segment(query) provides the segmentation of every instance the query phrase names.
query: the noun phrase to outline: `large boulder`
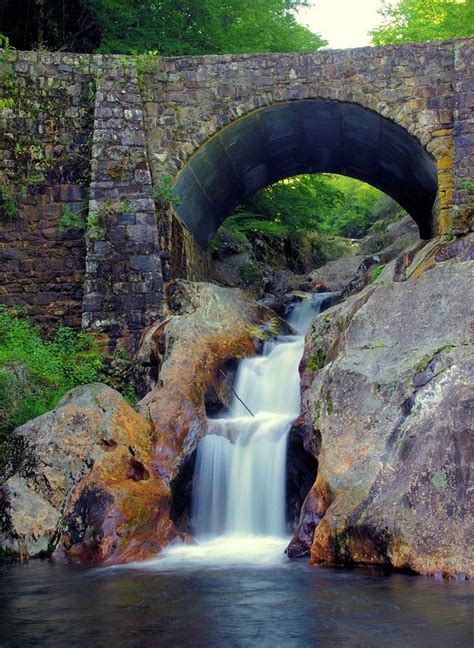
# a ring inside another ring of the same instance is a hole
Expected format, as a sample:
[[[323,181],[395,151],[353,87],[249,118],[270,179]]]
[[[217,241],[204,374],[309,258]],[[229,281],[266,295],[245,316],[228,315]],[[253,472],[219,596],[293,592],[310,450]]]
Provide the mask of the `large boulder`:
[[[330,262],[310,273],[310,278],[315,286],[323,286],[327,291],[338,292],[343,290],[355,276],[364,258],[359,255],[354,256],[344,256]]]
[[[0,494],[0,552],[22,558],[48,555],[55,549],[55,555],[69,559],[110,564],[152,557],[174,538],[188,539],[174,525],[171,512],[178,509],[173,492],[172,477],[178,475],[181,458],[189,460],[206,428],[206,414],[224,408],[230,399],[232,378],[238,359],[254,353],[268,334],[281,332],[285,326],[272,311],[250,300],[242,291],[205,284],[176,282],[168,295],[172,315],[145,332],[136,360],[136,370],[144,390],[152,389],[138,406],[139,413],[130,407],[118,392],[103,384],[89,385],[72,390],[61,399],[55,409],[23,425],[13,433],[12,444],[16,452]],[[188,504],[180,502],[180,514],[185,515]],[[183,492],[190,492],[189,483],[183,483]]]
[[[473,494],[472,471],[473,449],[472,426],[473,414],[472,385],[474,362],[472,327],[472,295],[474,264],[470,259],[472,243],[467,239],[447,245],[431,244],[408,257],[402,274],[393,272],[401,263],[390,263],[377,281],[316,318],[308,332],[303,366],[303,408],[311,417],[314,434],[319,443],[317,480],[303,507],[299,524],[288,553],[298,555],[310,550],[312,564],[384,564],[417,572],[451,575],[473,575]]]
[[[407,215],[401,219],[388,224],[384,229],[379,230],[376,224],[360,242],[360,253],[368,255],[377,253],[383,250],[392,250],[399,253],[406,248],[416,243],[419,239],[419,232],[418,227],[412,217]]]
[[[115,562],[151,556],[178,534],[169,519],[170,493],[154,473],[151,463],[152,429],[148,421],[136,413],[116,391],[105,385],[93,384],[71,390],[59,402],[56,408],[15,430],[12,440],[14,446],[22,449],[23,461],[18,462],[20,469],[3,484],[0,495],[2,526],[0,534],[0,551],[23,558],[41,556],[51,552],[57,545],[57,553],[68,558]]]
[[[406,216],[402,219],[389,224],[384,230],[380,231],[374,227],[363,239],[358,242],[358,254],[349,256],[343,256],[324,265],[311,273],[310,278],[314,286],[323,286],[330,291],[339,291],[346,295],[353,294],[361,290],[373,280],[373,272],[397,257],[401,252],[416,245],[419,241],[419,233],[416,224],[410,216]]]

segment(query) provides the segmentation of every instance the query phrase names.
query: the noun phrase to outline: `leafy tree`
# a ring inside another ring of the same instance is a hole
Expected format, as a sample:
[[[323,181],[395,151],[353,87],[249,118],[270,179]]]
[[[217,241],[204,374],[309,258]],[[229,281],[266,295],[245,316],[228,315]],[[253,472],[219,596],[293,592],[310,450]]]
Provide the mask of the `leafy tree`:
[[[370,185],[348,177],[328,174],[303,175],[281,181],[261,191],[236,210],[225,222],[225,227],[235,235],[249,235],[258,233],[272,237],[285,238],[294,234],[302,234],[308,232],[319,232],[327,235],[360,238],[364,236],[375,221],[385,218],[392,218],[402,212],[398,204],[381,192]]]
[[[79,0],[73,3],[66,0],[25,0],[24,13],[18,13],[16,0],[3,0],[0,4],[0,26],[15,48],[22,49],[41,48],[88,52],[97,51],[104,53],[138,53],[155,50],[164,55],[184,55],[218,53],[309,51],[319,48],[325,41],[295,20],[295,11],[308,4],[308,0],[195,0]]]
[[[244,233],[258,232],[279,237],[285,237],[292,233],[300,233],[317,230],[324,218],[324,214],[333,209],[343,200],[343,195],[327,176],[319,175],[301,175],[278,182],[264,189],[238,208],[234,214],[229,217],[227,225]]]
[[[381,26],[371,32],[373,45],[381,45],[408,42],[455,38],[474,34],[474,0],[399,0],[395,1],[385,0],[379,13],[383,16],[384,20]]]
[[[369,184],[344,176],[332,176],[331,181],[343,197],[332,210],[326,211],[318,230],[327,234],[338,235],[350,238],[362,238],[367,232],[374,222],[382,218],[395,216],[401,210],[400,206],[387,196]]]
[[[261,52],[311,51],[317,49],[326,43],[318,36],[314,34],[307,28],[299,24],[294,17],[294,11],[309,3],[298,0],[254,0],[250,2],[246,0],[234,0],[227,3],[215,3],[219,6],[220,18],[219,52],[238,52],[242,53]]]
[[[83,0],[99,26],[102,36],[99,51],[104,52],[125,52],[157,50],[164,55],[259,52],[268,51],[313,50],[325,43],[306,28],[297,23],[293,11],[306,4],[305,0],[255,0],[250,3],[246,0],[161,0],[145,0],[133,3],[122,0]]]

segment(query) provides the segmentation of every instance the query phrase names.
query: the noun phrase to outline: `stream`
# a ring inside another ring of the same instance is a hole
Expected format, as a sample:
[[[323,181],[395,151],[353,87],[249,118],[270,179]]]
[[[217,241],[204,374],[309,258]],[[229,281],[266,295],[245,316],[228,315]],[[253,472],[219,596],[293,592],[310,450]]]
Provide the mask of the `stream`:
[[[190,562],[181,565],[177,555],[175,561],[163,561],[168,567],[160,569],[153,562],[121,568],[98,569],[61,565],[49,561],[0,567],[0,643],[2,647],[58,646],[79,647],[130,647],[179,646],[196,648],[215,647],[343,647],[465,648],[472,645],[474,626],[471,612],[474,584],[470,582],[444,581],[359,568],[351,570],[310,567],[306,560],[246,564]]]
[[[151,561],[107,568],[90,568],[47,561],[0,566],[0,646],[183,646],[187,647],[294,646],[347,646],[462,647],[472,645],[474,626],[470,612],[474,583],[415,577],[372,568],[339,569],[310,567],[307,559],[289,561],[284,552],[289,540],[285,516],[286,441],[292,424],[301,411],[298,366],[304,349],[304,332],[327,295],[317,295],[295,307],[289,320],[299,335],[280,337],[266,343],[261,355],[241,361],[234,385],[236,396],[224,417],[209,420],[208,432],[199,445],[195,473],[192,510],[196,544],[174,544]]]

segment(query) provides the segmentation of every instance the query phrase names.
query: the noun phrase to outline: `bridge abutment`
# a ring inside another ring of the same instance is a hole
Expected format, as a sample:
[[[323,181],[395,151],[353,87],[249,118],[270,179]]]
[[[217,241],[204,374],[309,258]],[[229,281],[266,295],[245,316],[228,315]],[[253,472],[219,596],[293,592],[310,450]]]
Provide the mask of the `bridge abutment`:
[[[82,324],[84,329],[105,333],[113,348],[117,342],[131,348],[135,348],[145,327],[163,316],[163,284],[157,218],[153,194],[153,189],[146,150],[142,107],[135,64],[126,60],[119,66],[116,58],[96,57],[95,62],[96,87],[89,204],[87,231],[86,275],[84,289]]]

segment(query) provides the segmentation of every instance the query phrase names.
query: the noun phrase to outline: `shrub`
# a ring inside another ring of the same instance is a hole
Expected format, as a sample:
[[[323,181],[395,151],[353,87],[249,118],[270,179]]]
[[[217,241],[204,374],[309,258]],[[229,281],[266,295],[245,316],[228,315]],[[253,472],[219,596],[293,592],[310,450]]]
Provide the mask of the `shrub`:
[[[369,278],[371,283],[375,281],[381,274],[383,271],[385,266],[383,265],[374,265],[369,271]]]
[[[72,210],[70,206],[64,206],[62,214],[59,224],[59,230],[62,231],[71,227],[85,229],[86,225],[86,218],[82,210],[78,211]]]
[[[256,283],[262,280],[262,272],[260,268],[257,264],[253,263],[248,263],[240,268],[240,272],[242,279],[247,285],[251,284]]]
[[[6,183],[0,180],[0,220],[4,222],[8,222],[13,220],[17,217],[18,213],[18,207],[12,192],[11,187]]]
[[[94,336],[84,332],[76,332],[66,327],[60,327],[54,335],[46,338],[41,336],[39,328],[35,326],[19,311],[10,311],[0,305],[0,472],[10,450],[9,434],[16,427],[54,408],[60,398],[72,388],[99,380],[114,387],[121,387],[129,401],[134,401],[134,391],[128,378],[125,366],[129,361],[121,353],[114,358],[102,353]]]

